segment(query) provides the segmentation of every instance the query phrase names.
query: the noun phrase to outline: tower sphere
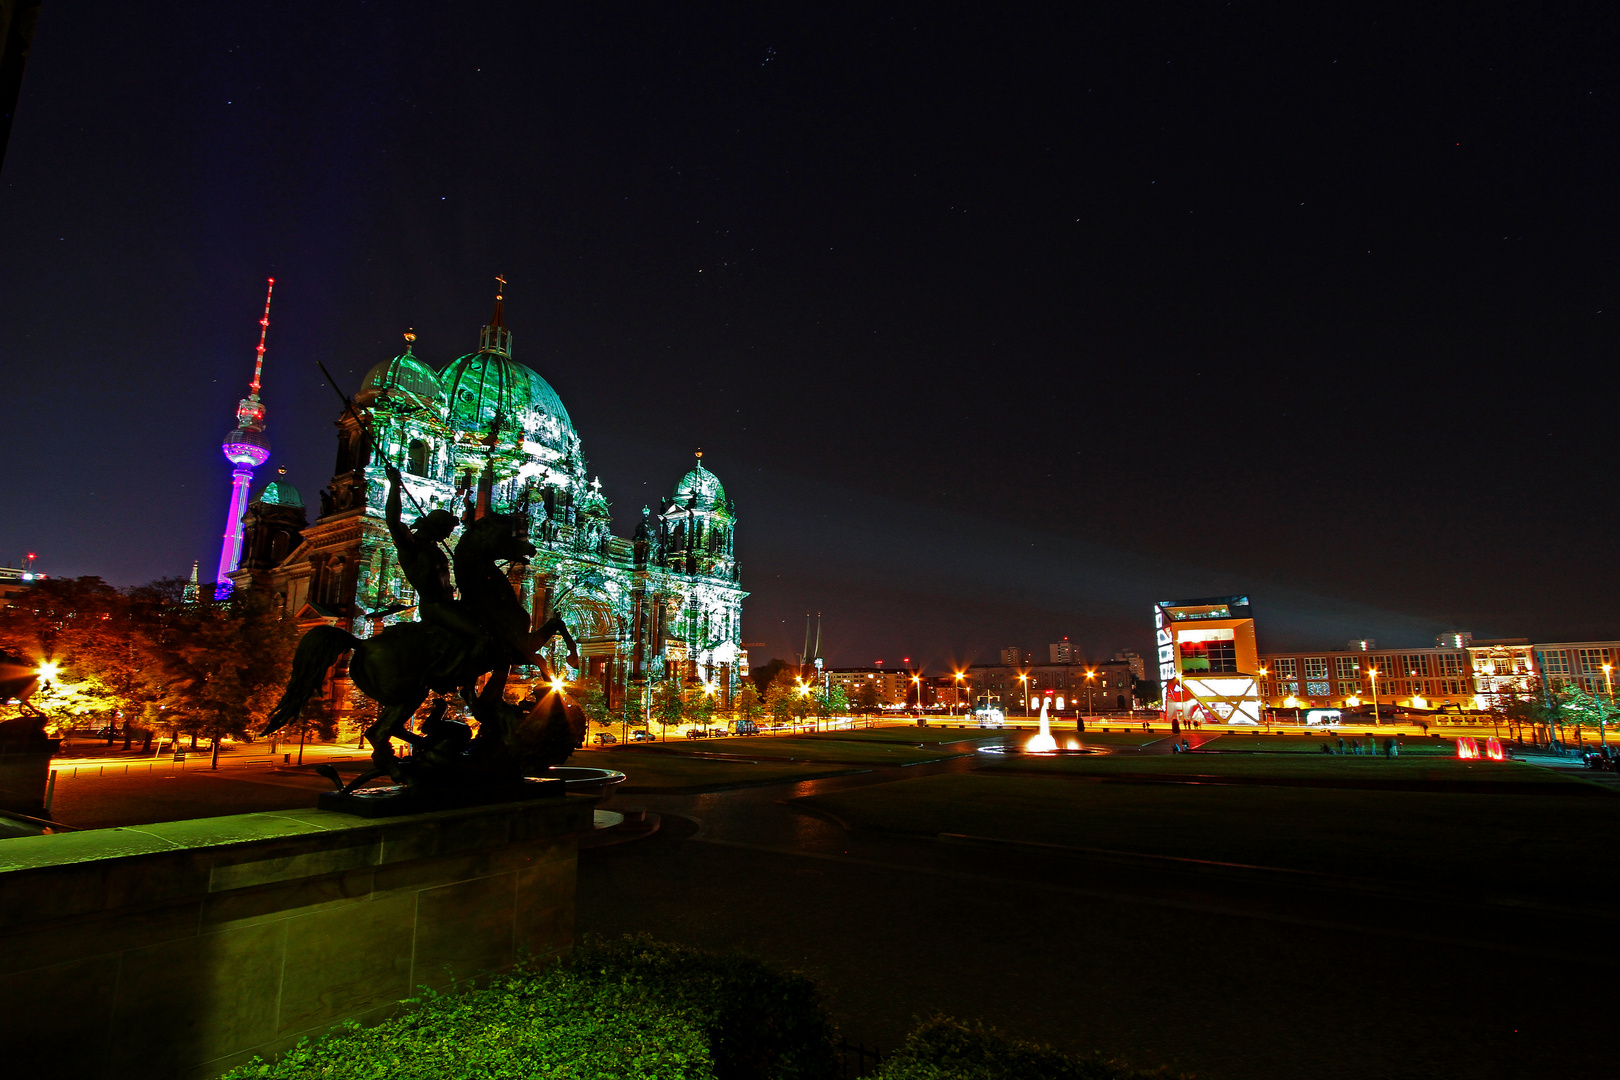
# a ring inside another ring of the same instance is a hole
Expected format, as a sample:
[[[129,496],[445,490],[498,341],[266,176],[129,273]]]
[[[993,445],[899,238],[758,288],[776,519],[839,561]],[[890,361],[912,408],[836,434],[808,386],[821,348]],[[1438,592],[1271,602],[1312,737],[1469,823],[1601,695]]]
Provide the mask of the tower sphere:
[[[255,468],[267,460],[270,455],[268,441],[262,433],[244,429],[237,429],[227,434],[222,442],[222,451],[227,460],[236,465]]]

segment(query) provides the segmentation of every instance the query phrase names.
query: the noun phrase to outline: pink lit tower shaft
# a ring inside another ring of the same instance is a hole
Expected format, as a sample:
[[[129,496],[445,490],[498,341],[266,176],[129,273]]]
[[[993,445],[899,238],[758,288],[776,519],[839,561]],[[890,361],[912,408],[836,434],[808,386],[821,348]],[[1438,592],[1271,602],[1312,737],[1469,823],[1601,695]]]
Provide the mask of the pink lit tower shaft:
[[[234,465],[232,492],[216,581],[227,592],[231,586],[228,575],[235,570],[239,562],[243,540],[242,519],[245,513],[254,469],[269,458],[269,444],[263,433],[265,426],[265,408],[259,397],[266,338],[274,279],[269,278],[264,314],[259,322],[261,329],[250,395],[240,400],[237,410],[237,428],[223,439],[222,448],[225,457]]]

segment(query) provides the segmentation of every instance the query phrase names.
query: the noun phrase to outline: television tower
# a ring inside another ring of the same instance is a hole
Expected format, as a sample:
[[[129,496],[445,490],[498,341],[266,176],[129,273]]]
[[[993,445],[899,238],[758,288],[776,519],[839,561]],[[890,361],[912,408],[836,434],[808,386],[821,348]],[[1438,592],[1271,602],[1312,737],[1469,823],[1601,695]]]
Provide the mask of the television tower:
[[[269,444],[263,433],[265,426],[265,408],[259,397],[271,298],[275,279],[269,278],[265,309],[260,321],[261,332],[249,397],[240,400],[236,413],[237,428],[226,435],[222,442],[223,455],[234,465],[232,492],[216,580],[216,584],[228,591],[231,585],[228,575],[235,570],[239,562],[243,540],[242,519],[245,513],[254,469],[269,458]]]

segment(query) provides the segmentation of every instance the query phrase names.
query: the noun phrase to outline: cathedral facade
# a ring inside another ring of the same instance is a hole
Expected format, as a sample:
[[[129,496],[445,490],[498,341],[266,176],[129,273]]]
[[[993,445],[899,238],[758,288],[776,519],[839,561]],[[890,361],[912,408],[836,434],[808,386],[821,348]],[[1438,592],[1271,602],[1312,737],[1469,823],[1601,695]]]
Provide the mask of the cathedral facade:
[[[399,572],[385,519],[389,465],[402,475],[404,522],[441,507],[466,520],[489,511],[522,517],[538,553],[529,564],[512,566],[510,577],[536,628],[559,613],[579,642],[586,673],[601,681],[611,707],[641,711],[658,684],[673,680],[685,690],[713,693],[729,705],[748,669],[741,634],[742,587],[734,548],[735,510],[718,478],[699,459],[656,509],[645,506],[632,538],[616,537],[599,480],[589,479],[580,438],[555,390],[537,373],[514,360],[499,296],[491,322],[482,331],[478,349],[436,370],[414,354],[409,332],[404,352],[371,368],[341,416],[334,476],[321,494],[313,525],[296,490],[279,479],[266,486],[244,514],[242,560],[230,578],[234,587],[269,591],[302,627],[333,624],[363,639],[414,615],[415,594]],[[351,697],[341,664],[332,687],[332,703],[343,710]],[[550,665],[563,673],[559,642]]]

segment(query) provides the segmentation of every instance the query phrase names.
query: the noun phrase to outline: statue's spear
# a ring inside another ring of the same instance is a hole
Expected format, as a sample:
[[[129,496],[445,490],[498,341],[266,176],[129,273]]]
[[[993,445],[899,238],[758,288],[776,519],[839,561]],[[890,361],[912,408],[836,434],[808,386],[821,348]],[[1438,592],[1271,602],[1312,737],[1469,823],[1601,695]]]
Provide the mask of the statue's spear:
[[[369,423],[358,411],[349,396],[345,394],[324,364],[317,360],[317,365],[334,391],[343,402],[346,414],[353,417],[358,425],[369,428]],[[424,515],[428,512],[417,499],[406,484],[402,482],[400,487],[419,513]],[[441,540],[438,544],[448,557],[452,552]]]

